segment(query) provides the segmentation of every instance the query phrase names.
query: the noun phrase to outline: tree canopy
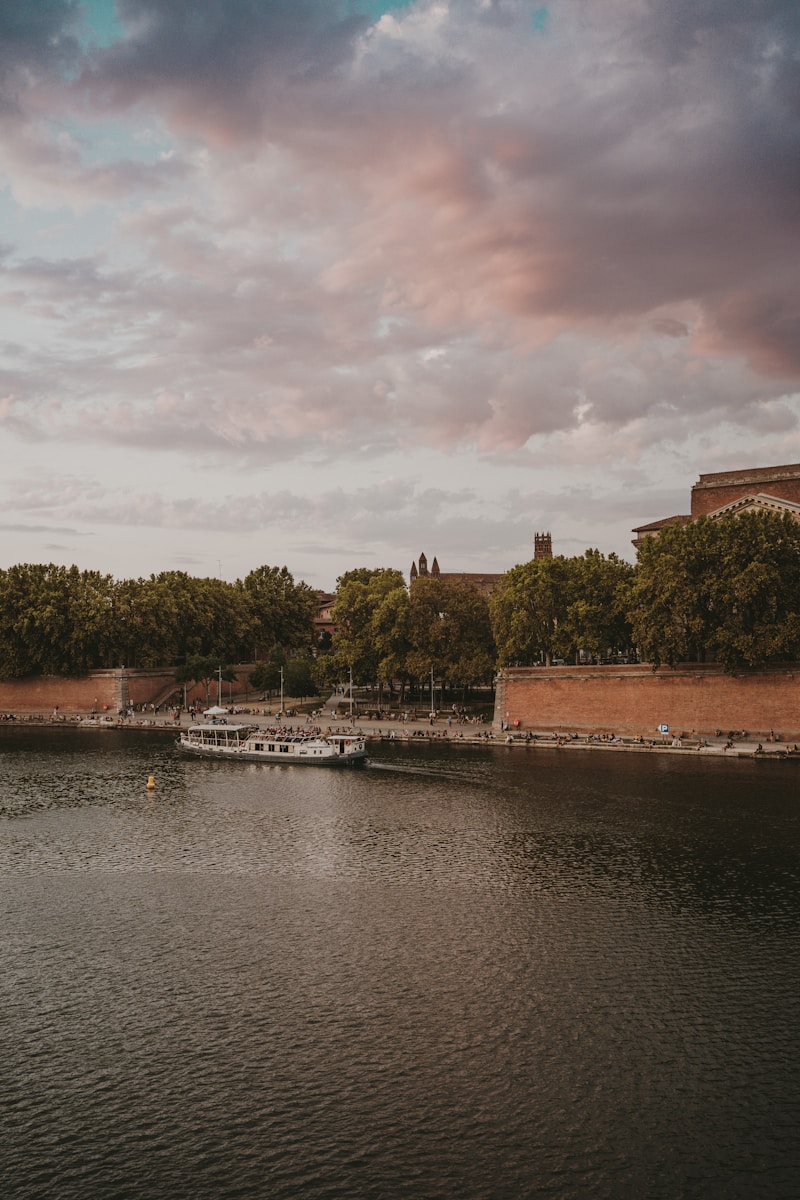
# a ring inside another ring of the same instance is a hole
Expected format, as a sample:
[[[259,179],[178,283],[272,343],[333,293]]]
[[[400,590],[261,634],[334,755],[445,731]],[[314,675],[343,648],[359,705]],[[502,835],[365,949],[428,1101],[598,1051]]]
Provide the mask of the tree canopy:
[[[528,665],[538,662],[551,663],[554,658],[575,659],[581,651],[586,658],[596,660],[629,647],[631,635],[626,613],[634,568],[613,554],[605,556],[595,549],[588,549],[583,556],[542,558],[515,567],[505,575],[491,597],[490,606],[500,665]]]
[[[279,568],[264,565],[252,571],[245,577],[242,586],[249,618],[249,635],[254,661],[267,656],[275,645],[287,649],[309,648],[313,642],[316,607],[316,592],[303,581],[296,582],[286,566]]]
[[[800,658],[800,523],[787,514],[747,512],[712,521],[705,516],[685,526],[671,526],[642,544],[631,594],[630,616],[635,642],[644,658],[655,665],[707,660],[720,661],[728,671]]]
[[[263,687],[281,664],[293,668],[304,689],[322,688],[353,675],[355,684],[425,682],[432,672],[450,685],[468,687],[490,679],[495,666],[574,661],[601,661],[635,646],[640,658],[657,666],[689,661],[716,661],[729,671],[800,659],[800,523],[788,514],[746,512],[740,515],[670,526],[641,544],[637,566],[591,548],[580,556],[536,559],[514,567],[501,578],[489,600],[464,579],[423,575],[409,588],[396,568],[355,568],[340,576],[333,611],[335,629],[330,654],[315,637],[316,592],[283,567],[261,566],[234,583],[172,571],[119,581],[98,572],[50,564],[19,564],[0,571],[0,678],[16,678],[39,674],[80,675],[99,667],[186,667],[204,658],[218,664],[254,660],[263,664]]]
[[[94,668],[174,666],[199,657],[212,657],[217,663],[247,660],[264,645],[268,650],[277,643],[292,649],[308,649],[312,646],[316,595],[306,583],[296,583],[286,568],[261,567],[236,584],[171,570],[144,578],[116,581],[97,572],[53,565],[21,564],[0,572],[0,677],[8,678],[39,674],[81,675]]]

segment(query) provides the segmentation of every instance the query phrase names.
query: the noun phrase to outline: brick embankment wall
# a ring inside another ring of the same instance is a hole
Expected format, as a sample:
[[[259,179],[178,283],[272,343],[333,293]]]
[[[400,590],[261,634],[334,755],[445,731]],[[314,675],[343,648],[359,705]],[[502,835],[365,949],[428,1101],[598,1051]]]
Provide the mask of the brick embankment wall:
[[[598,667],[512,668],[499,673],[493,726],[500,730],[502,723],[521,730],[591,733],[614,732],[620,734],[652,736],[661,724],[669,725],[670,732],[709,735],[719,729],[724,732],[745,730],[759,738],[768,738],[771,731],[790,741],[800,741],[800,664],[790,664],[780,669],[729,676],[720,668],[687,666],[655,671],[647,666]]]
[[[61,714],[97,712],[117,712],[125,698],[133,705],[164,703],[170,696],[183,695],[183,688],[174,681],[174,670],[166,669],[134,670],[135,669],[94,671],[81,678],[67,678],[59,676],[47,676],[5,681],[0,681],[0,713],[38,713],[49,715],[57,706]],[[250,687],[248,677],[254,668],[254,664],[241,664],[236,667],[237,682],[231,685],[234,695]],[[205,704],[206,696],[204,686],[187,687],[187,701]],[[210,689],[211,704],[217,700],[217,684],[213,682]],[[223,704],[227,701],[229,685],[223,682]]]
[[[57,676],[47,676],[0,681],[0,711],[7,713],[36,713],[49,714],[57,705],[61,713],[88,712],[94,708],[98,711],[116,711],[117,699],[117,671],[94,671],[84,678],[68,678]]]

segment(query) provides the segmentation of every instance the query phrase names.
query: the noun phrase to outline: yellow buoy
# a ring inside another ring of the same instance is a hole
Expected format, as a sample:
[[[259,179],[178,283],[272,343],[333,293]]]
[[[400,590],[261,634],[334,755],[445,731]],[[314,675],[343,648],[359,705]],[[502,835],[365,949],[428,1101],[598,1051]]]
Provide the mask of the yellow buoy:
[[[148,779],[147,785],[147,790],[154,790],[156,785],[154,776],[150,775]]]

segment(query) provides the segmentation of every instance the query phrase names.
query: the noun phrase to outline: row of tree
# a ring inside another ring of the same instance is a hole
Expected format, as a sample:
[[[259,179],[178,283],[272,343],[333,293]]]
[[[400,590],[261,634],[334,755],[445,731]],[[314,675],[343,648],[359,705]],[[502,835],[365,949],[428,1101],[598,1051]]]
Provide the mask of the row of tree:
[[[262,566],[233,584],[212,578],[197,578],[182,572],[166,572],[143,579],[116,581],[110,576],[73,567],[21,564],[0,572],[0,678],[10,678],[41,674],[78,676],[93,668],[126,666],[139,668],[184,664],[192,657],[213,657],[225,662],[265,659],[277,643],[291,649],[307,649],[313,643],[317,593],[305,583],[296,583],[288,569]]]
[[[683,661],[718,661],[729,671],[800,658],[800,522],[785,514],[745,513],[740,516],[670,527],[641,545],[637,566],[593,549],[580,556],[534,560],[507,571],[489,597],[459,578],[421,577],[408,589],[400,572],[390,568],[350,570],[337,581],[332,646],[315,635],[316,594],[307,584],[295,581],[287,568],[262,566],[234,584],[173,571],[125,582],[74,567],[19,565],[0,572],[0,678],[42,674],[79,675],[96,666],[175,666],[187,670],[192,660],[258,661],[255,686],[268,688],[282,665],[319,692],[352,674],[354,682],[394,686],[431,679],[465,688],[490,681],[496,666],[604,659],[634,653],[655,666]]]

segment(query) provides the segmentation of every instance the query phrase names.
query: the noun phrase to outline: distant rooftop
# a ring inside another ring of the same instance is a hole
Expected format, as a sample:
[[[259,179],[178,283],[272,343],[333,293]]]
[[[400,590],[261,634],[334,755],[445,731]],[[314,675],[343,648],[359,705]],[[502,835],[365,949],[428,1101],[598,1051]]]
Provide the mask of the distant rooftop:
[[[634,528],[631,532],[638,533],[645,533],[658,530],[673,525],[686,525],[690,523],[693,518],[689,515],[676,515],[657,520]]]

